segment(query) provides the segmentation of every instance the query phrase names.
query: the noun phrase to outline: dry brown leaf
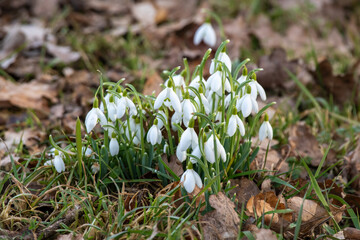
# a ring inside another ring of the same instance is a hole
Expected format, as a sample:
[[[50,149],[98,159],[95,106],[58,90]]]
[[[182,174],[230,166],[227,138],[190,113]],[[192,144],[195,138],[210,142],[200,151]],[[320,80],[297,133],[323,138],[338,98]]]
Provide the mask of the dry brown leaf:
[[[28,83],[18,84],[13,83],[4,79],[5,78],[0,77],[0,85],[2,86],[0,90],[0,108],[5,107],[9,107],[14,106],[25,109],[30,108],[38,111],[41,113],[47,113],[49,110],[48,103],[47,99],[54,103],[57,101],[57,91],[55,85],[45,84],[39,82],[35,80]]]
[[[359,66],[359,61],[354,65],[350,71],[343,75],[337,76],[333,74],[333,67],[328,59],[325,59],[319,63],[316,70],[312,72],[313,76],[316,81],[323,89],[324,94],[328,97],[333,96],[336,103],[343,104],[347,102],[353,102],[354,100],[358,99],[359,95],[359,86],[358,82],[354,78],[354,70]]]
[[[343,230],[345,239],[360,239],[360,229],[352,228],[353,227],[348,227]]]
[[[294,154],[300,156],[301,158],[308,157],[312,158],[311,165],[317,168],[323,156],[322,152],[321,152],[319,144],[315,136],[311,132],[310,127],[304,122],[298,122],[289,129],[289,143],[292,148]],[[326,166],[326,159],[325,164]]]
[[[256,240],[276,240],[278,239],[275,233],[270,230],[271,229],[259,228],[261,229],[257,229],[253,231],[252,232],[252,233]]]
[[[162,157],[162,159],[166,164],[177,176],[181,176],[182,175],[184,171],[182,165],[182,163],[177,159],[176,155],[172,155],[169,159],[166,154],[163,154]]]
[[[50,18],[54,16],[58,9],[59,0],[35,0],[32,5],[32,11],[35,16],[39,17]]]
[[[302,222],[313,222],[316,220],[325,218],[326,219],[329,217],[327,211],[316,202],[312,200],[304,199],[300,197],[295,196],[287,200],[287,204],[290,209],[294,210],[295,214],[295,218],[296,220],[299,214],[301,205],[303,204],[302,218]]]
[[[203,229],[204,239],[214,240],[215,239],[236,239],[238,234],[240,221],[239,217],[237,213],[234,209],[235,207],[234,203],[221,192],[216,195],[211,195],[209,198],[209,203],[215,210],[211,211],[200,217],[201,225]]]
[[[131,7],[131,11],[136,20],[142,24],[144,26],[152,26],[156,24],[157,11],[154,5],[150,2],[142,2],[134,4]]]
[[[281,199],[276,196],[274,192],[270,191],[271,192],[259,193],[258,195],[251,197],[246,206],[246,214],[253,217],[258,216],[258,217],[263,216],[266,224],[271,224],[271,229],[278,231],[287,227],[292,220],[292,213],[281,214],[277,213],[269,214],[264,214],[270,211],[287,209],[284,203],[281,202]]]
[[[79,58],[80,60],[80,54],[77,52],[72,51],[70,47],[66,46],[60,46],[50,43],[48,43],[45,45],[48,52],[62,62],[68,64],[77,61]]]
[[[13,156],[8,155],[7,156],[1,159],[0,160],[0,169],[5,171],[7,172],[11,170],[12,168],[12,159],[16,165],[17,163],[18,165],[18,159],[19,161],[20,157],[12,155]],[[1,149],[0,151],[2,151]]]
[[[235,193],[238,207],[240,210],[242,206],[242,204],[246,204],[249,199],[253,196],[257,195],[260,191],[256,184],[251,180],[247,178],[243,178],[239,179],[230,179],[231,187],[236,186],[236,187],[229,191],[229,195],[232,197]]]
[[[82,234],[78,234],[75,236],[72,234],[67,234],[65,235],[58,235],[56,239],[57,240],[81,240],[85,239],[80,235]]]

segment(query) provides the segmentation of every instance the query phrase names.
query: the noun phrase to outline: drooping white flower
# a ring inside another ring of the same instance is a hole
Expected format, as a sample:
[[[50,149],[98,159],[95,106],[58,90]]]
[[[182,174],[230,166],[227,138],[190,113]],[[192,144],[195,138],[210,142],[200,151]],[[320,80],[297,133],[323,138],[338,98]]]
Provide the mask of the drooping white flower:
[[[172,76],[173,82],[174,82],[175,92],[179,98],[179,100],[182,100],[182,93],[181,89],[186,87],[185,81],[183,76],[180,74],[178,75],[176,75]],[[168,86],[168,81],[169,83],[170,79],[167,79],[164,84],[166,86]],[[165,105],[169,106],[168,105],[168,101],[165,101]]]
[[[195,107],[188,97],[189,97],[189,94],[187,92],[185,95],[185,98],[182,103],[183,117],[183,119],[182,119],[185,126],[188,127],[189,123],[190,120],[194,117],[193,113],[196,112],[196,108]]]
[[[198,75],[190,82],[189,87],[192,87],[199,91],[200,86],[203,84],[205,87],[206,83],[206,82],[202,76],[200,81],[200,76]],[[197,95],[192,91],[190,91],[189,94],[194,97]],[[201,83],[202,81],[202,84]]]
[[[119,152],[119,144],[117,140],[116,135],[114,132],[113,134],[110,141],[109,145],[110,155],[113,156],[117,155]]]
[[[198,144],[193,151],[192,150],[191,155],[194,155],[190,157],[190,161],[193,163],[196,163],[197,161],[196,157],[197,158],[199,159],[201,158],[201,154],[200,147]]]
[[[89,147],[87,147],[83,146],[82,149],[82,154],[86,157],[90,157],[92,153],[92,149]]]
[[[186,156],[186,151],[187,150],[183,151],[179,148],[177,148],[176,151],[176,155],[178,159],[178,160],[182,162],[186,160],[187,154]]]
[[[266,99],[266,95],[265,91],[261,85],[260,85],[256,79],[256,75],[254,72],[251,77],[251,82],[249,84],[251,88],[251,93],[252,97],[256,100],[258,93],[264,102]]]
[[[158,112],[156,119],[158,119],[158,127],[161,129],[164,125],[165,124],[167,125],[168,124],[166,113],[165,115],[164,111],[161,110],[159,111]],[[165,123],[164,124],[163,119],[165,119]]]
[[[171,118],[171,126],[172,130],[176,131],[177,130],[177,126],[176,128],[175,123],[178,124],[180,124],[182,119],[182,113],[175,112]]]
[[[162,140],[162,136],[160,128],[158,126],[158,122],[156,118],[154,121],[154,125],[150,128],[147,134],[147,141],[153,145],[158,144],[160,144]]]
[[[65,165],[63,159],[63,154],[58,151],[59,150],[54,149],[54,158],[51,160],[45,162],[44,165],[47,166],[53,165],[58,173],[65,171]]]
[[[192,169],[187,169],[183,174],[180,180],[181,183],[185,189],[188,193],[192,193],[194,190],[196,185],[200,188],[202,188],[202,181],[198,173],[196,172]]]
[[[116,102],[117,110],[117,118],[119,119],[123,117],[125,113],[126,109],[128,109],[130,117],[131,116],[133,116],[137,114],[137,110],[135,105],[132,100],[128,97],[127,98],[127,94],[126,89],[123,93],[121,99],[117,98]]]
[[[215,155],[214,136],[212,133],[211,135],[204,145],[204,150],[206,159],[211,163],[214,163],[216,159],[217,158],[220,157],[225,163],[226,159],[226,153],[224,148],[220,142],[220,141],[217,136],[216,138],[215,136],[217,155],[215,158]]]
[[[227,129],[227,133],[231,138],[235,133],[238,128],[242,137],[243,136],[245,135],[245,128],[243,123],[239,117],[236,112],[236,108],[234,108],[232,116],[230,117]]]
[[[203,107],[205,111],[206,114],[209,114],[210,112],[210,104],[206,97],[205,97],[203,93],[199,93],[201,99],[201,103],[200,104],[200,100],[197,95],[194,100],[197,104],[199,107],[198,112],[201,112],[201,107]]]
[[[112,96],[111,96],[109,101],[107,105],[108,113],[108,117],[109,117],[111,121],[115,122],[117,118],[117,107]]]
[[[247,88],[247,92],[244,96],[240,98],[236,105],[237,110],[240,111],[240,109],[242,113],[245,118],[249,116],[253,110],[256,114],[258,111],[258,105],[255,99],[251,96],[250,91],[251,93],[251,88],[248,84]]]
[[[178,147],[181,151],[185,151],[191,146],[192,149],[195,149],[198,144],[198,138],[197,134],[194,129],[192,125],[192,127],[189,126],[183,133],[181,136],[181,138]],[[191,125],[190,123],[189,125]]]
[[[104,114],[98,107],[98,101],[96,97],[94,101],[94,106],[88,113],[85,119],[85,125],[88,133],[91,132],[97,123],[98,119],[100,120],[100,123],[102,126],[107,125],[107,120]]]
[[[160,108],[163,104],[166,99],[169,99],[172,107],[173,107],[175,111],[181,113],[182,111],[180,100],[176,93],[174,91],[171,87],[171,81],[168,82],[168,87],[167,87],[163,90],[160,93],[157,97],[154,103],[154,108],[155,110]]]
[[[223,88],[222,89],[223,83],[222,85],[223,78],[224,80],[224,87],[225,91],[230,92],[231,90],[231,86],[229,81],[224,72],[222,71],[217,70],[216,72],[211,75],[208,79],[206,83],[206,88],[216,93],[217,95],[222,96]]]
[[[213,59],[211,63],[209,71],[211,75],[212,74],[213,74],[217,68],[218,64],[217,65],[216,61],[221,62],[226,66],[230,73],[231,73],[232,67],[231,59],[230,58],[227,54],[226,52],[220,52],[217,60]]]
[[[270,141],[273,137],[273,131],[272,127],[269,122],[269,118],[267,114],[265,114],[265,116],[264,121],[260,127],[259,132],[259,140],[261,141],[265,139],[267,136]]]
[[[216,36],[215,32],[213,28],[209,22],[205,22],[199,27],[195,33],[193,41],[195,45],[199,45],[201,41],[204,41],[204,43],[211,47],[214,47],[216,43]]]

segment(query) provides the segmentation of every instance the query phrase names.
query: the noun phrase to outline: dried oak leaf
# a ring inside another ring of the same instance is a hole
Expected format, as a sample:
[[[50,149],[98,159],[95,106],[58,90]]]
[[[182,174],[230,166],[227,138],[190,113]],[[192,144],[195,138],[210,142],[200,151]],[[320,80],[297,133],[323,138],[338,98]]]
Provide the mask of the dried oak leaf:
[[[328,97],[333,96],[336,103],[343,104],[346,102],[357,100],[359,97],[359,85],[355,78],[353,73],[359,64],[359,62],[355,64],[351,70],[347,73],[343,75],[339,76],[334,76],[332,66],[328,59],[325,59],[319,63],[315,71],[311,72],[315,80],[324,90],[324,94],[328,94]]]
[[[256,195],[260,193],[260,191],[256,184],[251,180],[247,178],[243,178],[239,179],[230,179],[231,187],[236,186],[236,187],[230,190],[228,194],[232,197],[236,193],[236,197],[238,208],[242,208],[242,204],[246,204],[247,202],[251,197]]]
[[[256,240],[276,240],[278,239],[275,233],[269,229],[262,228],[258,228],[252,231],[251,231]]]
[[[215,210],[211,211],[200,217],[201,225],[203,229],[204,239],[214,240],[217,239],[236,239],[238,234],[240,221],[239,217],[237,213],[234,209],[236,205],[220,191],[217,195],[211,195],[209,198],[209,203]]]
[[[345,239],[360,239],[360,229],[352,228],[353,227],[348,227],[343,230],[343,231]]]
[[[28,83],[18,84],[7,81],[4,78],[0,77],[0,85],[2,86],[0,89],[0,108],[14,106],[25,109],[30,108],[36,110],[41,113],[45,113],[45,114],[49,112],[48,101],[49,100],[54,103],[57,101],[57,90],[55,85],[41,83],[35,80]]]
[[[281,200],[281,199],[276,196],[274,192],[270,191],[268,192],[260,193],[257,195],[250,198],[246,206],[246,214],[253,217],[258,216],[263,216],[264,220],[266,224],[271,224],[270,228],[276,231],[280,231],[282,229],[286,228],[292,221],[292,213],[278,214],[280,213],[265,214],[269,212],[276,210],[282,210],[287,209],[285,205]]]
[[[308,235],[314,231],[314,229],[320,226],[325,222],[331,219],[327,211],[315,201],[307,199],[304,200],[302,197],[295,196],[287,200],[287,205],[290,209],[294,210],[295,219],[299,217],[301,206],[302,208],[302,212],[301,216],[302,220],[300,231],[300,234],[303,236]],[[330,209],[336,221],[340,221],[342,218],[342,214],[345,209],[345,206],[338,208],[330,205]]]
[[[292,148],[293,153],[303,158],[308,157],[312,158],[311,165],[315,167],[319,165],[323,156],[322,152],[321,152],[319,144],[315,136],[311,132],[310,127],[303,122],[298,122],[297,124],[292,126],[289,130],[289,143]]]

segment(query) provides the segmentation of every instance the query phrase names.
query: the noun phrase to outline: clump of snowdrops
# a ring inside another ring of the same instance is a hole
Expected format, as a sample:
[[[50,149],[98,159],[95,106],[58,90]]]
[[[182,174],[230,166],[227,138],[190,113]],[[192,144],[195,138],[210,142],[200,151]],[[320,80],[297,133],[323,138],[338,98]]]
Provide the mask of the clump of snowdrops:
[[[210,55],[211,49],[206,52],[200,65],[191,74],[186,59],[184,61],[184,69],[178,67],[169,72],[165,72],[167,79],[163,85],[163,90],[157,95],[146,96],[138,93],[132,85],[122,85],[123,79],[116,83],[100,81],[100,86],[95,95],[93,106],[85,118],[86,137],[82,139],[79,120],[77,126],[76,145],[62,149],[50,138],[55,148],[53,160],[47,161],[47,165],[54,165],[56,170],[61,173],[73,164],[70,155],[77,155],[78,171],[80,175],[85,171],[100,179],[104,183],[128,181],[138,181],[147,177],[149,173],[157,174],[164,184],[178,180],[188,193],[192,193],[196,187],[210,189],[214,194],[222,189],[231,178],[236,177],[239,172],[247,170],[251,161],[256,155],[258,148],[252,148],[251,138],[257,134],[258,121],[262,121],[259,131],[259,140],[272,139],[273,131],[265,111],[273,102],[260,109],[257,101],[266,101],[266,93],[256,79],[256,73],[259,69],[248,71],[246,65],[251,60],[247,59],[234,66],[226,52],[227,40],[221,44],[211,62],[208,79],[204,79],[204,66]],[[180,161],[184,171],[179,177],[171,168],[171,161]],[[102,131],[95,127],[101,125]]]

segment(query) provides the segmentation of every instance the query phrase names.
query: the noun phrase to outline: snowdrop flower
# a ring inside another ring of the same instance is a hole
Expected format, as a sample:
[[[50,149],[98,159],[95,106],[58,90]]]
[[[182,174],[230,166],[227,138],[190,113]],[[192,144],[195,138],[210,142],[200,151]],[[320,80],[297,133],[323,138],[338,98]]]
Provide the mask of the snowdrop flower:
[[[150,128],[147,134],[147,141],[153,145],[157,144],[156,143],[160,144],[162,140],[162,136],[160,128],[158,126],[158,120],[156,119],[155,118],[153,126]]]
[[[110,95],[109,102],[107,104],[108,113],[108,117],[109,117],[111,121],[115,122],[117,118],[117,104],[116,106],[113,94],[111,97]]]
[[[231,138],[235,133],[238,128],[242,137],[243,136],[245,135],[245,128],[243,123],[237,114],[236,108],[234,108],[233,111],[232,116],[230,117],[227,129],[227,133]]]
[[[189,123],[189,122],[193,117],[193,113],[196,112],[196,109],[192,102],[191,102],[189,98],[189,94],[187,91],[185,94],[185,98],[182,103],[181,105],[183,110],[183,119],[182,119],[185,126],[188,127]]]
[[[170,81],[168,81],[167,87],[159,94],[154,103],[154,108],[155,110],[160,108],[163,104],[166,99],[169,99],[171,103],[171,104],[175,111],[180,113],[182,112],[181,105],[179,98],[172,88],[172,82]]]
[[[202,76],[200,81],[200,76],[198,75],[190,82],[189,87],[192,87],[199,91],[199,89],[202,85],[202,83],[204,87],[206,83],[206,82]],[[192,91],[189,92],[191,96],[195,97],[197,95]]]
[[[215,137],[217,152],[217,156],[215,159],[215,154],[214,137],[212,133],[211,135],[204,145],[204,150],[206,159],[211,163],[214,163],[217,157],[218,159],[219,155],[224,162],[226,161],[226,153],[224,148],[217,137]]]
[[[88,147],[83,146],[82,149],[82,154],[86,157],[90,157],[92,153],[92,149]]]
[[[269,117],[267,113],[265,113],[265,116],[264,121],[261,126],[259,130],[259,140],[261,141],[265,139],[267,136],[270,141],[273,137],[273,131],[272,127],[269,122]]]
[[[88,133],[91,132],[97,123],[98,119],[100,120],[100,123],[103,127],[103,125],[107,125],[107,121],[105,116],[102,111],[98,108],[98,100],[96,97],[94,101],[93,107],[88,113],[85,119],[85,125]]]
[[[156,119],[158,119],[158,126],[160,130],[164,125],[165,124],[167,124],[167,117],[165,113],[163,112],[165,111],[158,111],[158,115],[157,115]],[[163,119],[164,118],[166,122],[164,124]],[[161,115],[162,117],[159,116]]]
[[[193,164],[189,163],[187,169],[183,174],[180,180],[180,182],[185,189],[188,193],[192,193],[194,190],[196,185],[200,188],[202,188],[202,181],[198,173],[197,173],[192,169],[192,165]]]
[[[228,79],[223,71],[217,70],[216,72],[211,75],[206,83],[208,83],[207,84],[206,88],[216,93],[220,96],[222,96],[223,93],[222,84],[223,79],[225,79],[224,88],[225,86],[225,91],[231,92],[231,87],[230,83]]]
[[[185,81],[184,78],[183,73],[181,74],[172,76],[173,82],[174,82],[175,92],[178,96],[181,101],[182,98],[182,94],[181,89],[186,87]],[[164,84],[166,86],[167,86],[169,81],[172,81],[169,79],[167,79]]]
[[[197,134],[194,129],[194,119],[192,118],[189,124],[189,127],[185,130],[181,136],[179,144],[177,148],[178,148],[182,151],[185,151],[191,146],[192,149],[195,149],[198,144],[198,138]]]
[[[180,112],[175,112],[172,117],[171,120],[171,126],[174,131],[178,130],[177,129],[177,127],[173,124],[180,124],[182,120],[182,113]]]
[[[251,82],[249,84],[251,88],[251,96],[255,99],[256,99],[258,94],[259,94],[262,100],[265,101],[266,99],[266,94],[262,86],[257,82],[256,78],[256,74],[254,73],[251,77]]]
[[[210,104],[206,97],[204,96],[203,91],[201,86],[200,85],[199,90],[200,100],[197,95],[194,100],[197,104],[199,107],[198,112],[201,112],[201,107],[203,107],[205,111],[206,114],[209,114],[210,112]],[[201,98],[201,103],[200,101]]]
[[[181,151],[180,147],[179,149],[178,147],[176,150],[176,155],[178,159],[178,160],[182,162],[186,160],[187,155],[186,154],[186,149],[185,151]]]
[[[218,63],[218,62],[222,62],[227,68],[229,71],[230,73],[232,69],[232,65],[230,57],[228,56],[226,52],[226,48],[224,47],[222,51],[223,52],[220,52],[217,59],[213,59],[211,63],[209,71],[211,75],[212,74],[213,74],[217,68],[219,64]]]
[[[251,95],[251,88],[248,84],[246,90],[247,91],[245,95],[239,99],[239,100],[236,105],[237,110],[240,111],[240,109],[242,113],[245,118],[249,116],[253,110],[256,114],[258,111],[258,105],[256,101]]]
[[[201,154],[200,147],[198,144],[193,150],[191,154],[192,155],[194,156],[190,156],[190,160],[192,163],[196,163],[197,162],[197,158],[199,159],[201,158]]]
[[[113,156],[117,155],[119,152],[119,144],[117,140],[116,135],[115,133],[112,133],[111,139],[109,145],[110,155]]]
[[[58,173],[65,171],[65,165],[62,157],[62,153],[59,153],[59,151],[55,149],[54,152],[54,159],[47,161],[46,161],[44,165],[47,166],[53,165]]]
[[[135,105],[132,100],[127,97],[127,92],[128,91],[124,90],[121,98],[119,100],[118,97],[116,102],[117,108],[117,118],[119,119],[123,117],[125,113],[126,109],[130,110],[129,111],[129,115],[132,116],[136,115],[137,114],[137,110]]]
[[[193,41],[194,45],[199,45],[201,41],[204,41],[204,43],[211,47],[214,47],[216,43],[216,35],[214,30],[210,23],[211,22],[205,22],[199,27],[195,33]]]
[[[125,129],[124,131],[127,138],[132,141],[135,145],[139,145],[141,142],[141,128],[140,119],[137,117],[133,115],[125,123]]]

